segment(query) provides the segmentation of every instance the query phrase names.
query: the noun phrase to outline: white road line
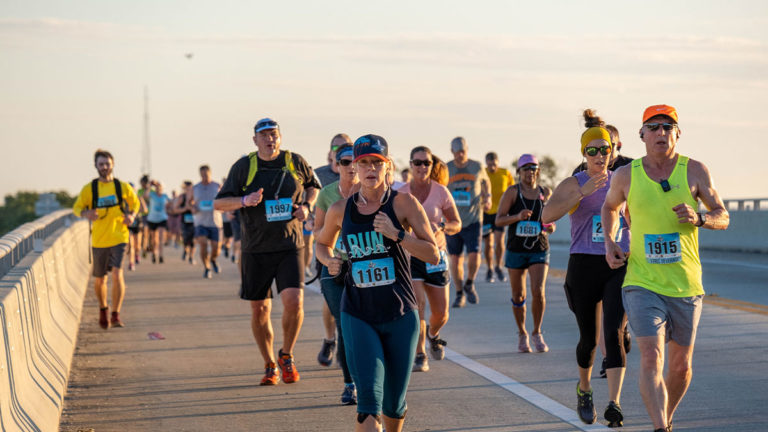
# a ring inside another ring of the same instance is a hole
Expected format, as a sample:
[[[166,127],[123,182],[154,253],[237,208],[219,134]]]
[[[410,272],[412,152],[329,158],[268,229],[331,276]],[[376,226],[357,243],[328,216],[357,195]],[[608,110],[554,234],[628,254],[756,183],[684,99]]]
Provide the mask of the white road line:
[[[573,408],[569,408],[526,386],[512,379],[453,350],[445,348],[446,357],[453,362],[475,373],[527,401],[539,408],[561,419],[582,431],[607,431],[611,430],[604,425],[597,423],[590,425],[583,424]]]
[[[732,261],[716,259],[701,259],[702,263],[707,264],[712,264],[725,265],[746,267],[760,269],[764,269],[768,270],[768,265],[753,263],[736,261]]]

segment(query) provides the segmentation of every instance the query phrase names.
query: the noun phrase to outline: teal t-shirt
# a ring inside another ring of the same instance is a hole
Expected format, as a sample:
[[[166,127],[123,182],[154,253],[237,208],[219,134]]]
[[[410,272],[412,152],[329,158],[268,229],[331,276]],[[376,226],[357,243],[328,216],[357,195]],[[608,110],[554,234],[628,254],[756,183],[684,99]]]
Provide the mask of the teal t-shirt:
[[[316,202],[316,207],[321,209],[327,212],[331,205],[337,201],[342,199],[342,196],[339,190],[339,181],[335,181],[322,188],[318,195]]]

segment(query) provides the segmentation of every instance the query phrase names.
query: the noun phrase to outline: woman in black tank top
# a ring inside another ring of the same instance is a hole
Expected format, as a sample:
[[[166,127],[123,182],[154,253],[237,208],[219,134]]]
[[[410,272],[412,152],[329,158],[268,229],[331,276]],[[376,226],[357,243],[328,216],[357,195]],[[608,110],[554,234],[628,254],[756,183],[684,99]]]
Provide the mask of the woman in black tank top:
[[[545,298],[545,283],[548,270],[549,256],[548,235],[555,231],[555,224],[542,225],[541,214],[544,204],[553,192],[547,187],[538,185],[539,163],[534,155],[524,154],[519,158],[517,171],[521,182],[508,188],[501,198],[495,223],[499,226],[509,226],[507,237],[507,250],[504,264],[508,268],[512,293],[512,307],[519,333],[518,352],[531,352],[528,334],[525,327],[526,307],[526,290],[525,283],[526,273],[530,273],[531,289],[533,295],[532,310],[534,324],[532,334],[534,348],[539,352],[548,352],[548,347],[543,338],[541,328],[546,303]]]
[[[419,322],[415,297],[410,277],[409,254],[432,264],[439,263],[439,255],[430,225],[421,206],[413,196],[392,191],[384,179],[391,168],[385,139],[374,135],[365,135],[355,142],[354,155],[361,186],[360,192],[345,200],[338,201],[328,209],[323,228],[317,235],[317,257],[328,269],[332,275],[339,272],[341,260],[333,256],[332,248],[340,234],[349,258],[350,266],[342,299],[342,325],[350,370],[358,392],[357,422],[362,430],[378,430],[382,422],[387,431],[401,431],[406,410],[405,393],[409,380],[418,336]],[[386,384],[382,378],[387,375]]]

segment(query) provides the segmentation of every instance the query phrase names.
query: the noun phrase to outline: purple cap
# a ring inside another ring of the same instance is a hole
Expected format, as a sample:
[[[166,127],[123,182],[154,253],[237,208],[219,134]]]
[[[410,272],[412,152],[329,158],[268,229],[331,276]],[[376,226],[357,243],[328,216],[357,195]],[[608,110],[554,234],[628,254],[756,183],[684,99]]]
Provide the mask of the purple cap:
[[[526,165],[531,164],[539,165],[539,161],[538,160],[534,155],[530,154],[524,154],[518,159],[517,168],[519,169]]]

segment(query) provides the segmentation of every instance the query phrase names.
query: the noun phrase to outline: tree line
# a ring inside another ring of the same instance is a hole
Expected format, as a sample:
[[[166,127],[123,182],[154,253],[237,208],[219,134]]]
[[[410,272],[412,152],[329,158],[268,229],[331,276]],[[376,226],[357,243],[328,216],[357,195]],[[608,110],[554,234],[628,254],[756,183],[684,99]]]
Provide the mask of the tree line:
[[[4,235],[23,224],[37,219],[35,212],[35,204],[39,197],[40,193],[31,191],[19,191],[15,195],[5,195],[5,204],[0,207],[0,236]],[[71,196],[67,191],[53,192],[62,208],[71,208],[76,200],[76,196]]]

